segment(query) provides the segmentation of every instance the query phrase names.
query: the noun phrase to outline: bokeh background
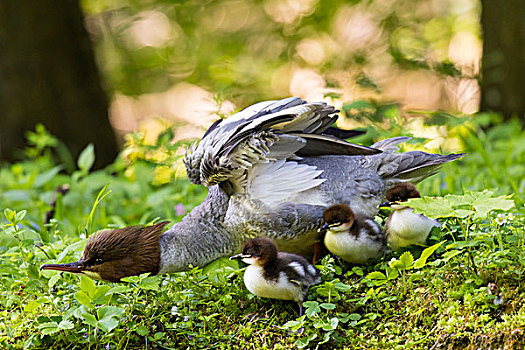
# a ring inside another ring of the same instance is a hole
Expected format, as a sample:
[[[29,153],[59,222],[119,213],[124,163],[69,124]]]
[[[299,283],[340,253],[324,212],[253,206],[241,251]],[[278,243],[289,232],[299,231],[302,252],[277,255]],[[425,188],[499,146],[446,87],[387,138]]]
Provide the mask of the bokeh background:
[[[97,59],[112,95],[111,122],[119,134],[135,130],[145,124],[158,123],[157,117],[188,124],[177,131],[180,135],[198,136],[217,116],[261,100],[294,95],[310,100],[332,99],[334,104],[363,99],[392,100],[399,101],[407,111],[426,110],[444,110],[453,112],[472,113],[478,110],[480,95],[478,83],[482,46],[480,35],[480,2],[475,0],[457,0],[399,1],[395,0],[353,1],[278,0],[258,1],[243,0],[184,2],[115,1],[110,6],[106,1],[84,1],[87,27],[97,46]]]
[[[295,96],[310,100],[324,100],[338,106],[363,101],[374,106],[396,103],[405,117],[424,115],[430,111],[441,111],[457,115],[472,114],[480,110],[493,110],[508,115],[525,113],[524,83],[525,51],[525,9],[520,0],[222,0],[197,1],[169,0],[99,0],[67,1],[43,0],[36,3],[25,0],[26,4],[0,3],[0,76],[4,77],[0,90],[0,113],[4,127],[0,137],[0,157],[13,161],[21,157],[26,132],[42,122],[65,145],[73,160],[89,142],[95,142],[98,167],[110,163],[124,135],[132,131],[143,130],[148,141],[169,125],[176,126],[176,139],[196,138],[217,118],[261,100]],[[360,126],[353,118],[343,118],[338,125],[344,127]]]

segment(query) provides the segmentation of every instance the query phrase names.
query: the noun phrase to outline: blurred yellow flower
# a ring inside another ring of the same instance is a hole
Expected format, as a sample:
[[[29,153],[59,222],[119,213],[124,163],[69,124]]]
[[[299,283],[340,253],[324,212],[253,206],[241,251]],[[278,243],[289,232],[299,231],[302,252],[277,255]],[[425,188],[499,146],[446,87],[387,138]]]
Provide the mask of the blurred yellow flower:
[[[170,167],[166,166],[160,166],[155,169],[154,174],[153,184],[156,185],[162,185],[171,182],[172,178],[172,171]]]
[[[169,158],[169,154],[167,150],[163,148],[159,148],[161,149],[157,149],[147,152],[145,156],[145,159],[156,163],[160,163],[164,161]]]
[[[144,159],[145,153],[144,155],[144,151],[140,148],[135,146],[133,146],[126,148],[122,153],[122,158],[126,161],[130,163],[131,163],[137,160]]]
[[[135,180],[135,168],[133,167],[129,167],[124,171],[124,175],[128,180],[133,181]]]

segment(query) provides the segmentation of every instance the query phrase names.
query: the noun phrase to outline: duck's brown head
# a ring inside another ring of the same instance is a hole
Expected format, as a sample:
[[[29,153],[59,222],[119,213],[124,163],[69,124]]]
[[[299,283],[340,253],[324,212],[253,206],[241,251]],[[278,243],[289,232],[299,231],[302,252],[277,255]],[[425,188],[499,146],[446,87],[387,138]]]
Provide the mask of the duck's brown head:
[[[355,221],[355,216],[353,212],[348,205],[344,204],[338,204],[328,207],[323,213],[323,217],[324,225],[318,231],[329,230],[334,232],[345,231],[350,229]]]
[[[40,269],[56,270],[74,273],[82,273],[92,278],[113,282],[118,282],[123,278],[148,272],[155,274],[159,272],[160,258],[160,251],[159,240],[167,221],[148,226],[134,226],[118,229],[109,229],[101,231],[90,238],[79,261],[63,264],[43,264]]]
[[[412,183],[404,182],[405,183],[400,183],[393,187],[388,190],[386,194],[387,201],[379,205],[382,207],[386,207],[399,204],[406,201],[411,198],[421,198],[420,194]]]
[[[278,250],[277,246],[270,238],[264,237],[260,237],[252,239],[245,242],[242,247],[242,253],[233,256],[229,259],[242,259],[245,263],[249,264],[258,265],[264,265],[270,261],[277,258]]]

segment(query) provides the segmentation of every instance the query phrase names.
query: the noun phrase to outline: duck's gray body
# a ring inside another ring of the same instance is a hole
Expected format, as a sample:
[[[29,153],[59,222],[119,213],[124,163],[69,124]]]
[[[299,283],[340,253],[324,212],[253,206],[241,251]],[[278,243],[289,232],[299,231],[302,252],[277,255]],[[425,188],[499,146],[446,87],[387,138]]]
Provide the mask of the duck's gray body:
[[[326,201],[324,205],[313,205],[286,203],[271,208],[259,201],[253,201],[243,194],[230,196],[217,185],[211,186],[207,198],[181,221],[164,233],[160,240],[161,252],[161,266],[159,274],[188,270],[188,265],[203,266],[218,258],[238,253],[242,245],[247,239],[262,236],[267,236],[275,240],[281,250],[304,255],[311,253],[312,244],[318,240],[318,228],[322,225],[322,213],[328,206],[339,203],[346,203],[357,213],[373,217],[377,212],[378,205],[383,201],[386,190],[394,184],[400,181],[393,178],[382,178],[377,171],[377,167],[385,157],[392,155],[381,154],[372,156],[323,156],[303,159],[300,163],[311,165],[324,170],[320,177],[326,179],[319,187]],[[399,158],[408,153],[398,153]]]
[[[318,240],[318,229],[321,225],[323,211],[329,206],[338,203],[347,203],[356,214],[373,217],[389,188],[399,182],[408,181],[415,183],[437,172],[441,165],[462,155],[439,155],[416,152],[395,153],[397,144],[409,138],[401,137],[381,141],[369,148],[350,144],[321,133],[335,121],[333,107],[322,103],[310,104],[295,98],[253,106],[211,127],[198,145],[193,147],[186,159],[188,174],[192,182],[209,186],[208,197],[180,222],[176,224],[160,238],[161,255],[160,274],[185,270],[190,266],[203,266],[218,258],[238,253],[245,240],[259,236],[266,236],[275,240],[281,250],[305,255],[311,252],[312,244]]]

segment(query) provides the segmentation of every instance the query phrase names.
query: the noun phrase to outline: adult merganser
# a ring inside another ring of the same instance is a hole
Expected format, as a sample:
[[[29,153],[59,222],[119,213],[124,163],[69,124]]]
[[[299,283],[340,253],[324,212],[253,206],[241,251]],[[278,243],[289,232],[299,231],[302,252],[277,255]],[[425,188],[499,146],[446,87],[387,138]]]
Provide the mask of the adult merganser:
[[[192,182],[209,186],[208,198],[158,238],[160,259],[157,265],[149,266],[150,272],[161,274],[187,270],[189,265],[203,266],[218,258],[238,253],[245,240],[262,235],[273,238],[281,250],[306,255],[311,253],[313,243],[319,240],[318,229],[321,225],[323,211],[329,206],[338,203],[347,203],[354,213],[370,217],[375,216],[387,190],[403,181],[417,182],[437,172],[444,163],[460,158],[462,154],[437,155],[416,151],[395,153],[396,145],[410,138],[398,137],[381,141],[370,147],[355,145],[324,133],[337,118],[335,108],[322,102],[308,103],[298,98],[288,98],[283,100],[261,102],[213,124],[200,141],[189,150],[185,160],[188,176]],[[88,244],[91,250],[104,251],[110,257],[112,251],[139,249],[132,234],[130,239],[119,238],[122,245],[130,245],[123,249],[116,244],[108,245],[106,240],[91,238]],[[119,236],[131,231],[123,229]],[[60,269],[55,263],[53,269]],[[45,264],[42,269],[51,268]]]
[[[372,218],[362,217],[356,217],[348,205],[344,204],[338,204],[330,207],[323,212],[323,220],[325,223],[320,230],[327,230],[325,235],[324,242],[325,246],[331,253],[340,257],[346,261],[355,264],[363,264],[368,260],[382,256],[386,251],[386,243],[383,231],[379,225]]]
[[[244,243],[241,253],[230,257],[230,259],[240,259],[249,265],[244,274],[244,282],[248,290],[255,295],[262,297],[285,300],[292,300],[298,303],[299,307],[299,316],[302,316],[303,309],[302,303],[308,292],[309,287],[320,282],[320,272],[303,257],[295,254],[279,252],[276,244],[270,239],[266,237],[259,237],[250,240]]]
[[[392,207],[393,211],[386,221],[385,226],[388,241],[394,250],[403,247],[415,244],[420,245],[424,245],[432,228],[442,226],[437,220],[431,219],[421,214],[417,214],[413,213],[413,209],[402,205],[401,203],[406,201],[410,198],[420,198],[420,194],[413,184],[406,182],[397,185],[388,190],[386,196],[388,201],[380,205]]]

